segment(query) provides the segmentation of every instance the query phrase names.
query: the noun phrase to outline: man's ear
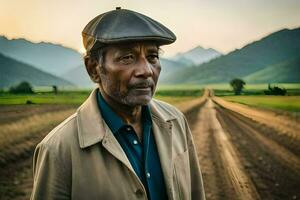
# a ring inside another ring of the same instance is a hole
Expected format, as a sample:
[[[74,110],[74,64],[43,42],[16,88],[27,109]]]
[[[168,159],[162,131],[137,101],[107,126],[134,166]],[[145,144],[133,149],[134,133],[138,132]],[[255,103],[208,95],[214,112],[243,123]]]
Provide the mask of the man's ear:
[[[86,69],[92,81],[96,83],[100,83],[100,79],[99,68],[99,62],[94,58],[92,58],[88,56],[84,58],[84,62],[86,67]]]

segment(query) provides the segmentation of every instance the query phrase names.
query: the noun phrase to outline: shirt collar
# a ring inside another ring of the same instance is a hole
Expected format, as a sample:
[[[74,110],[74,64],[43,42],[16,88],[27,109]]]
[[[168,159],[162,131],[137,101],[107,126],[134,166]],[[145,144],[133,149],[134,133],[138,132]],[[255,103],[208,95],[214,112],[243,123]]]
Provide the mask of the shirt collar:
[[[107,124],[108,126],[111,130],[113,134],[116,134],[119,130],[121,128],[126,125],[123,121],[112,109],[104,99],[99,90],[97,93],[97,100],[100,111],[101,109],[101,114],[104,120]],[[148,105],[144,106],[142,106],[142,121],[143,125],[145,124],[150,125],[152,124],[151,115],[150,109]]]

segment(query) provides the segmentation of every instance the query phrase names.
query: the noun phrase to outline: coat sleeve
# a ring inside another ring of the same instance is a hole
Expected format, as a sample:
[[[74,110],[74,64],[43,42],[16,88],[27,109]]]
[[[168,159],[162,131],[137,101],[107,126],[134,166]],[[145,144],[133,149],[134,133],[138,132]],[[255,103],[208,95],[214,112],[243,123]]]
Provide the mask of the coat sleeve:
[[[196,148],[193,139],[192,134],[187,122],[186,118],[184,116],[184,119],[186,130],[187,143],[188,147],[189,155],[190,166],[191,184],[191,196],[193,200],[204,200],[206,199],[205,194],[202,177],[201,171],[198,158]]]
[[[68,172],[66,172],[65,168],[62,161],[57,152],[56,148],[51,148],[44,144],[39,144],[36,148],[34,153],[33,164],[33,178],[34,176],[33,190],[31,196],[31,200],[52,200],[57,199],[62,200],[67,199],[71,199],[70,194],[70,184],[67,177]]]

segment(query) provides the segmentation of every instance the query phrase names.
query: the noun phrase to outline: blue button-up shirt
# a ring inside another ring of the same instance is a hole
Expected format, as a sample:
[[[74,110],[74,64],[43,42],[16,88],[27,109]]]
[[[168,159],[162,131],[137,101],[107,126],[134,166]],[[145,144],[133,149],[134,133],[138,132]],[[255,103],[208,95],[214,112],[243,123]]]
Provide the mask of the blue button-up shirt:
[[[152,130],[152,125],[151,114],[149,106],[142,106],[142,121],[143,133],[142,144],[138,139],[137,135],[133,127],[129,125],[124,123],[120,117],[116,114],[106,102],[103,98],[99,91],[98,93],[97,98],[99,108],[103,118],[119,143],[123,149],[134,170],[146,189],[148,199],[155,200],[163,200],[167,199],[166,189],[158,153]]]

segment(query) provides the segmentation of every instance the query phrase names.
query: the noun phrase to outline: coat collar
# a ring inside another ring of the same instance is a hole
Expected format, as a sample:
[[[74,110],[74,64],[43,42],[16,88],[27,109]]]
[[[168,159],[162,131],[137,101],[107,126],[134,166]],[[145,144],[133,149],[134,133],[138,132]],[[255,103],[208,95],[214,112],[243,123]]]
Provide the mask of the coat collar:
[[[99,89],[94,89],[88,98],[77,111],[78,134],[80,147],[85,148],[93,145],[99,142],[102,142],[103,147],[126,166],[134,173],[135,173],[122,148],[105,122],[101,115],[97,102],[96,95]],[[166,185],[166,188],[169,199],[173,199],[172,168],[173,162],[172,143],[173,139],[172,130],[172,120],[177,120],[178,113],[174,112],[167,108],[168,106],[163,103],[156,100],[152,100],[149,105],[150,105],[153,132],[154,134],[158,152],[160,157],[162,170],[163,172]],[[142,183],[137,178],[141,186],[143,187]]]
[[[101,112],[98,107],[97,100],[96,96],[99,88],[95,88],[91,93],[87,100],[77,109],[77,116],[78,132],[79,144],[81,148],[85,148],[95,144],[101,141],[106,136],[104,135],[112,134],[109,128],[101,116]],[[157,123],[158,126],[165,126],[168,122],[177,118],[173,113],[167,112],[159,105],[157,100],[151,100],[150,105],[151,115],[154,123]]]

